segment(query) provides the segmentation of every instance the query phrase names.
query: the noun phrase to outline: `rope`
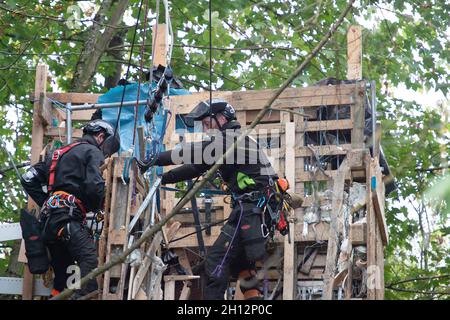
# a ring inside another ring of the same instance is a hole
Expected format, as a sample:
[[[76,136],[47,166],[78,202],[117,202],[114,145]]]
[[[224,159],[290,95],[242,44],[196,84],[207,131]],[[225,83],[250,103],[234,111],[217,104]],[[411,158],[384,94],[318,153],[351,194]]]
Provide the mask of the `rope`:
[[[134,30],[131,46],[129,59],[127,65],[127,69],[125,77],[126,82],[128,80],[131,63],[135,42],[137,31],[139,24],[140,17],[143,3],[143,0],[140,1],[140,2],[136,24]],[[114,131],[114,135],[116,135],[120,120],[121,113],[125,96],[126,86],[124,84],[121,99],[121,101]]]
[[[212,5],[211,0],[209,0],[209,70],[209,104],[211,107],[212,101],[212,72],[213,74],[212,67],[212,12]]]
[[[143,26],[143,37],[141,46],[140,51],[140,64],[141,74],[138,78],[137,96],[136,100],[136,104],[134,110],[134,119],[132,147],[134,149],[136,138],[137,121],[138,115],[139,100],[140,96],[141,86],[141,81],[142,73],[144,66],[144,57],[145,43],[145,39],[147,28],[148,19],[146,18],[148,17],[149,3],[150,0],[146,1],[144,12],[145,11]],[[151,88],[151,83],[150,86]]]

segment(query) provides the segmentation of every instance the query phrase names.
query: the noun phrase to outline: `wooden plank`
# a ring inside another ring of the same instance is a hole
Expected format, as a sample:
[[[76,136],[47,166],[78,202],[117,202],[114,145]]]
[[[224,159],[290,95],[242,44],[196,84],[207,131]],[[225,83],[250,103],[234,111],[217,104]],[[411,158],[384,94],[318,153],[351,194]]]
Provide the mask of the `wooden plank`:
[[[367,242],[367,223],[354,223],[350,225],[349,236],[349,238],[351,245],[355,246],[360,245],[365,245]]]
[[[72,105],[89,104],[93,104],[98,102],[98,98],[104,94],[85,93],[67,92],[68,93],[58,92],[47,92],[46,95],[47,97],[62,103],[65,104],[69,103],[69,101]],[[35,92],[37,91],[36,89]]]
[[[61,138],[62,141],[66,141],[66,133],[67,133],[65,128],[58,127],[54,127],[52,128],[48,128],[45,132],[45,136],[53,138]],[[83,133],[82,129],[73,129],[72,132],[72,137],[76,139],[78,139],[82,137]]]
[[[373,174],[372,172],[371,159],[369,154],[366,154],[365,160],[366,168],[366,191],[367,189],[366,200],[367,206],[366,211],[368,235],[367,244],[367,266],[368,270],[367,291],[367,299],[372,300],[376,299],[376,292],[375,288],[377,279],[376,269],[377,265],[376,256],[376,229],[377,227],[375,214],[373,206],[372,197],[371,178]]]
[[[159,24],[156,26],[155,24],[152,28],[152,42],[154,45],[155,50],[154,51],[153,65],[156,66],[160,65],[165,66],[167,65],[166,60],[166,54],[168,47],[168,40],[166,35],[168,34],[167,25],[165,24]]]
[[[178,260],[180,264],[188,274],[193,274],[192,270],[191,265],[187,256],[185,249],[181,248],[176,248],[178,249],[174,249],[174,251],[178,258]]]
[[[184,281],[200,279],[200,276],[196,275],[167,275],[165,276],[164,277],[164,281]]]
[[[191,290],[189,286],[189,282],[187,281],[185,281],[182,290],[180,294],[179,300],[189,300]]]
[[[349,104],[355,102],[351,96],[354,91],[354,84],[343,84],[345,85],[327,86],[313,86],[301,88],[289,88],[284,91],[278,99],[279,101],[288,100],[294,98],[302,102],[294,105],[292,103],[289,108],[297,108],[303,105],[310,106],[318,106],[328,104]],[[275,90],[267,90],[243,91],[233,91],[213,92],[213,98],[222,98],[228,101],[233,101],[233,105],[237,111],[244,110],[259,110],[264,103],[272,96]],[[183,96],[171,96],[171,102],[175,107],[177,114],[187,114],[201,101],[209,99],[209,92],[201,92]]]
[[[384,203],[385,199],[384,196],[384,192],[382,189],[382,175],[381,170],[377,162],[373,158],[371,161],[371,170],[372,174],[371,180],[372,196],[373,206],[376,218],[377,223],[380,229],[381,237],[384,246],[388,245],[389,239],[388,230],[386,222],[384,207]]]
[[[45,64],[38,64],[36,68],[36,73],[34,97],[33,114],[32,136],[31,151],[31,165],[33,165],[39,161],[39,157],[43,146],[45,126],[39,111],[41,109],[40,100],[41,93],[46,93],[48,70],[48,66]],[[33,295],[33,276],[29,271],[28,264],[24,265],[23,287],[22,300],[31,300]],[[28,196],[28,203],[27,207],[29,211],[33,209],[38,207],[37,206],[32,199]],[[25,255],[25,251],[21,249],[23,257]],[[24,250],[24,245],[22,240],[22,247]]]
[[[152,258],[160,247],[162,239],[162,233],[158,232],[154,237],[152,241],[150,246],[146,252],[145,257],[138,269],[135,276],[133,284],[132,300],[135,298],[140,288],[150,266],[152,261]]]
[[[355,84],[355,90],[354,94],[355,104],[351,108],[351,116],[353,124],[353,127],[351,135],[351,142],[353,149],[361,149],[365,148],[364,138],[365,116],[364,100],[365,94],[365,83],[366,82],[362,81]]]
[[[351,149],[351,144],[343,144],[341,145],[329,145],[315,146],[311,146],[317,154],[321,156],[336,155],[344,155],[348,153]],[[297,147],[295,152],[295,156],[298,157],[308,157],[312,155],[313,155],[313,153],[310,148],[306,147],[307,146],[303,146],[301,147]]]
[[[297,273],[295,234],[295,223],[289,223],[289,237],[285,236],[284,247],[284,259],[283,282],[283,300],[294,300],[296,296],[297,286],[297,281],[296,277]],[[295,122],[286,122],[286,158],[285,175],[290,184],[290,189],[295,190]]]
[[[362,30],[361,26],[353,25],[349,27],[347,34],[347,79],[352,80],[358,80],[362,79]]]
[[[332,210],[330,216],[331,219],[329,236],[327,250],[327,260],[324,278],[324,282],[323,299],[330,300],[333,298],[333,281],[336,268],[336,263],[339,241],[339,222],[338,220],[341,215],[345,178],[346,175],[349,170],[348,164],[345,158],[338,170],[336,178],[334,179],[333,186]]]
[[[171,280],[173,281],[166,281],[164,285],[164,300],[175,300],[175,281]]]
[[[39,106],[38,113],[42,122],[44,126],[52,125],[52,117],[53,119],[51,107],[48,100],[45,95],[45,92],[41,92],[39,96]]]
[[[345,105],[352,104],[354,101],[351,95],[335,95],[331,96],[313,96],[307,97],[303,96],[299,96],[283,98],[278,98],[274,104],[273,103],[273,108],[289,109],[300,108],[307,108],[330,105]],[[267,101],[260,99],[248,99],[244,100],[238,100],[235,102],[236,110],[242,111],[247,110],[258,110],[262,109]]]
[[[340,129],[338,130],[352,129],[353,127],[353,121],[350,119],[345,119],[341,120],[333,120],[313,121],[309,121],[305,127],[304,131],[307,132],[319,131],[336,130]]]
[[[310,271],[314,263],[319,250],[320,249],[316,248],[314,249],[313,249],[310,255],[307,259],[302,265],[300,270],[298,271],[300,272],[307,275]]]
[[[302,87],[300,88],[288,88],[282,92],[278,99],[301,97],[328,96],[340,95],[344,95],[351,94],[353,85],[351,84],[343,84],[339,85],[315,86]],[[266,89],[264,90],[240,91],[234,91],[232,94],[234,100],[239,104],[239,100],[267,100],[271,98],[276,90],[274,89]]]
[[[379,300],[384,300],[384,256],[383,245],[381,239],[382,237],[379,226],[377,229],[376,246],[376,254],[378,278],[378,284],[376,288],[376,299]]]

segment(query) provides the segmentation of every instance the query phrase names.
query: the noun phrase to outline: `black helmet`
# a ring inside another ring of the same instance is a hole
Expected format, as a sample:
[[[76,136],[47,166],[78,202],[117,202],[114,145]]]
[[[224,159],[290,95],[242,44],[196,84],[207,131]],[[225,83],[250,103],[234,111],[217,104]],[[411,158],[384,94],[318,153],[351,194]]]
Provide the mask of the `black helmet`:
[[[103,142],[99,146],[103,153],[106,158],[110,156],[119,150],[120,144],[120,138],[117,132],[114,135],[114,128],[107,122],[101,119],[97,119],[88,123],[83,129],[83,134],[89,134],[93,135],[101,132],[105,132],[105,138]]]
[[[194,121],[200,121],[209,116],[214,117],[217,122],[216,115],[221,113],[229,121],[236,119],[236,114],[234,108],[224,100],[220,99],[212,99],[210,106],[209,100],[204,101],[199,103],[190,113],[184,116],[184,121],[187,127],[194,127]]]

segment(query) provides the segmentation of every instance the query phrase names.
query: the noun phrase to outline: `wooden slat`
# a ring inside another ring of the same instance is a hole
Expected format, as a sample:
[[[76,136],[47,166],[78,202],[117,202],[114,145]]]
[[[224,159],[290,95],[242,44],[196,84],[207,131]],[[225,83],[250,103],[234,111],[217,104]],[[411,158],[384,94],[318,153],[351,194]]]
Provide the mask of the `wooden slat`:
[[[138,269],[135,276],[133,284],[132,300],[136,296],[140,288],[150,266],[152,261],[152,258],[160,247],[162,239],[162,233],[158,232],[153,238],[150,246],[146,252],[145,257]]]
[[[352,25],[348,30],[347,35],[347,79],[354,80],[358,80],[362,79],[362,30],[361,26]]]
[[[275,108],[289,109],[298,108],[306,108],[329,105],[345,105],[352,104],[354,101],[352,95],[335,95],[331,96],[315,96],[305,97],[301,96],[282,98],[277,99],[273,106]],[[247,99],[245,100],[238,100],[233,107],[240,111],[247,110],[258,110],[262,109],[267,101],[259,99]]]
[[[291,300],[295,299],[297,289],[296,282],[297,267],[296,266],[296,256],[295,233],[295,224],[290,222],[289,227],[290,237],[285,236],[284,247],[284,259],[283,292],[283,300]],[[286,158],[285,175],[290,183],[290,189],[295,190],[295,122],[285,122],[286,130],[286,137],[290,137],[286,141]]]
[[[352,129],[353,127],[353,123],[351,119],[342,119],[344,120],[339,120],[309,121],[303,131],[307,132],[320,131],[335,130],[339,130]]]
[[[368,204],[366,210],[368,238],[367,241],[367,266],[368,270],[367,291],[367,299],[372,300],[376,300],[376,288],[377,276],[376,269],[377,265],[376,256],[376,237],[377,227],[375,214],[373,206],[372,197],[371,179],[372,175],[372,169],[370,155],[366,154],[365,158],[366,170],[367,177],[366,178],[366,203]]]
[[[303,97],[325,96],[344,95],[351,94],[353,85],[351,84],[342,84],[340,85],[313,86],[298,88],[288,88],[282,92],[278,99],[288,98]],[[237,91],[233,92],[233,99],[237,102],[240,100],[267,100],[271,98],[276,90],[270,89],[264,89],[266,90],[242,91]]]
[[[41,109],[40,99],[41,93],[45,93],[47,85],[48,66],[44,64],[38,64],[36,68],[35,93],[34,97],[33,116],[32,134],[31,153],[31,164],[33,165],[39,161],[40,154],[43,147],[44,135],[44,124],[39,113]],[[31,300],[33,295],[33,276],[30,272],[27,264],[24,265],[23,287],[22,300]],[[29,211],[33,209],[38,207],[37,206],[32,199],[28,196],[28,203],[27,207]],[[25,257],[24,243],[22,241],[20,253],[22,257]]]
[[[336,267],[336,260],[338,251],[339,239],[339,219],[341,215],[343,200],[344,185],[346,175],[349,170],[348,164],[345,158],[337,173],[337,175],[333,182],[333,194],[330,218],[331,218],[330,228],[327,251],[327,259],[324,282],[323,299],[330,300],[333,298],[333,284],[334,274]]]
[[[46,95],[47,97],[62,103],[66,104],[70,102],[72,105],[89,104],[97,103],[98,99],[102,94],[86,93],[80,93],[70,92],[66,93],[58,92],[47,92]]]
[[[182,281],[191,280],[195,280],[200,278],[200,276],[196,275],[167,275],[165,276],[164,277],[164,281]]]
[[[175,300],[175,281],[166,281],[164,285],[164,300]]]
[[[373,205],[378,226],[379,226],[383,245],[387,245],[389,240],[388,231],[385,215],[384,208],[384,192],[382,192],[382,175],[381,170],[379,166],[375,161],[371,161],[371,172],[374,174],[371,178],[372,197]],[[375,183],[375,189],[373,187]]]
[[[168,42],[167,36],[168,32],[166,24],[159,24],[156,26],[155,24],[152,28],[152,41],[155,45],[153,64],[155,66],[161,65],[166,67],[166,57]]]
[[[59,128],[52,127],[54,128],[48,128],[45,132],[45,136],[53,138],[57,138],[61,137],[61,138],[64,142],[66,138],[66,128]],[[72,137],[76,139],[81,138],[83,134],[83,133],[82,129],[73,129],[72,132]]]
[[[354,95],[355,99],[355,103],[351,110],[351,118],[353,123],[353,127],[351,135],[352,147],[355,149],[360,149],[365,148],[364,138],[365,118],[364,98],[365,96],[365,82],[360,82],[355,85],[355,91]]]

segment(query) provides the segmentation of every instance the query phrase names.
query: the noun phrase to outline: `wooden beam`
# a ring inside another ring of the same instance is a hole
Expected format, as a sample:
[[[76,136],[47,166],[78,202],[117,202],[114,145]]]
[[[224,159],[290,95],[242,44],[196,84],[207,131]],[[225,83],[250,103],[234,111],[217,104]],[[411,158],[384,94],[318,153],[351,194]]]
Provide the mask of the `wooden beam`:
[[[367,223],[354,223],[350,225],[349,235],[349,239],[352,246],[363,245],[367,244]]]
[[[165,281],[164,288],[164,300],[175,300],[175,281],[171,280],[172,281]]]
[[[333,282],[337,259],[339,240],[339,218],[341,215],[343,200],[345,178],[349,170],[347,159],[344,159],[333,182],[333,187],[332,210],[330,216],[331,220],[327,250],[327,259],[324,277],[324,282],[323,299],[328,300],[333,299]]]
[[[85,93],[67,92],[68,93],[58,92],[47,92],[46,95],[47,97],[57,101],[61,103],[66,104],[70,102],[73,105],[89,104],[93,104],[98,102],[98,98],[104,94]]]
[[[311,253],[310,255],[302,265],[300,270],[298,271],[306,275],[310,273],[311,267],[312,267],[314,263],[319,250],[319,248],[314,248]]]
[[[182,281],[195,280],[200,279],[200,276],[196,275],[168,275],[164,276],[164,281]]]
[[[365,109],[364,105],[365,89],[365,82],[362,81],[355,84],[354,87],[354,94],[355,104],[351,108],[351,118],[353,123],[353,127],[351,135],[351,143],[353,149],[364,149],[365,147],[364,137],[365,119]]]
[[[370,154],[366,154],[365,158],[366,170],[366,200],[367,206],[366,210],[368,238],[367,239],[367,266],[368,270],[367,289],[367,299],[372,300],[376,300],[376,289],[375,287],[378,280],[378,276],[376,272],[377,265],[376,256],[376,240],[377,226],[374,208],[373,205],[372,196],[371,179],[373,174],[372,170]]]
[[[289,223],[289,236],[285,236],[284,247],[284,259],[283,292],[283,300],[293,300],[296,298],[297,286],[297,273],[296,254],[295,231],[295,223]],[[295,190],[295,122],[286,122],[286,156],[285,175],[289,182],[291,190]]]
[[[384,196],[384,192],[382,189],[382,175],[381,170],[374,158],[371,162],[371,169],[372,175],[371,180],[372,198],[374,211],[376,218],[377,223],[379,227],[382,241],[385,246],[389,243],[389,237],[387,225],[385,216],[384,203],[385,199]]]
[[[362,27],[353,25],[349,27],[347,34],[347,79],[352,80],[358,80],[362,79]]]
[[[154,44],[154,54],[153,65],[156,66],[161,65],[166,67],[166,54],[168,46],[168,40],[166,36],[167,32],[167,24],[159,24],[152,27],[152,44]]]
[[[182,291],[181,291],[180,295],[179,300],[189,300],[191,290],[189,286],[190,282],[189,281],[185,281],[183,285]]]
[[[47,85],[48,67],[46,64],[38,64],[36,68],[36,73],[34,97],[32,134],[31,153],[31,164],[34,165],[39,161],[40,154],[43,147],[45,124],[40,114],[45,113],[41,109],[45,106],[40,104],[41,93],[45,94]],[[31,300],[33,296],[33,276],[30,272],[26,263],[24,266],[24,276],[22,300]],[[28,210],[38,207],[29,196],[28,201]],[[24,248],[23,242],[21,247]]]
[[[149,268],[152,262],[152,258],[160,247],[162,239],[162,233],[158,232],[154,237],[152,241],[150,246],[146,252],[145,257],[138,269],[135,276],[133,285],[132,300],[136,297]]]

